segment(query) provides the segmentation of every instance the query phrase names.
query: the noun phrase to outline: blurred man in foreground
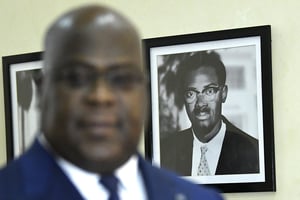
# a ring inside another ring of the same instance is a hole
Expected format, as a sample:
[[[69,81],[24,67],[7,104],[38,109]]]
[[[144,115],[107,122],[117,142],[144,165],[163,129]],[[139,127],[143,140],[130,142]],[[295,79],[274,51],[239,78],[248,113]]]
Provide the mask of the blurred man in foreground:
[[[126,199],[153,200],[160,199],[164,200],[173,199],[195,199],[218,200],[222,198],[213,191],[192,184],[180,179],[168,172],[155,168],[145,161],[137,152],[137,147],[145,118],[147,104],[146,85],[141,49],[140,39],[135,29],[130,22],[118,13],[108,8],[99,6],[86,6],[71,11],[62,16],[51,25],[46,35],[45,42],[44,65],[44,75],[39,90],[40,97],[39,106],[41,113],[41,133],[31,148],[22,156],[10,164],[0,172],[0,199],[90,199],[107,199],[111,200]]]

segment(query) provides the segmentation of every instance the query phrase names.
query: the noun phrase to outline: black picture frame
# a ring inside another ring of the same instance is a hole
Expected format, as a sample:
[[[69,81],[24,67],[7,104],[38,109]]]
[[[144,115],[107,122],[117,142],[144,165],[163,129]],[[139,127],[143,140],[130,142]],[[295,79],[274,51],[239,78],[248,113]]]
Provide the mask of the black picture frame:
[[[5,115],[6,137],[6,150],[7,162],[17,157],[24,152],[31,143],[38,129],[38,114],[36,102],[36,85],[35,81],[38,81],[38,77],[40,73],[40,69],[42,68],[42,52],[35,52],[31,53],[21,54],[16,55],[2,56],[3,72],[4,101],[5,107]]]
[[[262,26],[250,27],[226,30],[181,35],[144,39],[143,42],[145,52],[146,64],[149,76],[149,114],[148,126],[145,129],[145,155],[150,161],[156,165],[161,166],[161,162],[160,158],[161,154],[160,149],[161,140],[165,137],[167,132],[174,132],[179,131],[178,126],[178,119],[183,116],[182,111],[173,111],[181,109],[175,99],[176,93],[176,68],[185,56],[187,52],[208,51],[213,51],[218,53],[225,65],[226,71],[231,69],[229,75],[227,71],[227,80],[230,79],[232,85],[228,87],[228,94],[232,88],[238,89],[242,85],[244,85],[240,92],[237,92],[229,98],[233,107],[236,106],[240,109],[237,113],[247,113],[242,115],[236,114],[234,110],[227,109],[227,112],[229,121],[236,119],[236,124],[243,124],[243,120],[246,115],[246,121],[248,126],[247,130],[257,131],[257,134],[252,136],[257,138],[259,146],[259,172],[252,174],[217,175],[201,177],[193,176],[185,176],[184,178],[216,188],[223,192],[247,192],[276,191],[274,137],[273,114],[272,85],[271,42],[271,25],[264,25]],[[255,94],[251,98],[246,98],[240,94],[247,92],[245,85],[250,85],[254,82],[257,87],[250,89]],[[248,99],[252,100],[252,106],[248,105]],[[182,123],[184,127],[187,116],[185,116]],[[173,112],[177,114],[165,114]],[[170,109],[165,111],[165,107]],[[245,60],[248,64],[244,64]],[[249,70],[251,67],[252,73]]]

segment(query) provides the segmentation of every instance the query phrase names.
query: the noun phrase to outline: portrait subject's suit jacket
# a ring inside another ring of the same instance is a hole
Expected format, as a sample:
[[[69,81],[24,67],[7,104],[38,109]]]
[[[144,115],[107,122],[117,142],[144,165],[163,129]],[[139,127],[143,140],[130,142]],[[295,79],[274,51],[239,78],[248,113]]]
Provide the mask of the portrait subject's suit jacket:
[[[221,151],[216,170],[216,175],[233,174],[238,174],[259,173],[259,162],[258,141],[254,138],[245,133],[236,127],[232,124],[223,116],[223,121],[226,125],[226,130],[224,140],[222,146]],[[179,174],[183,176],[191,176],[192,163],[193,141],[193,133],[191,128],[190,128],[174,134],[164,140],[161,141],[161,166],[174,171]],[[201,156],[199,155],[199,161]]]
[[[83,199],[77,190],[57,164],[55,160],[40,144],[37,140],[36,140],[32,147],[23,155],[18,159],[12,162],[6,167],[0,171],[0,199],[3,200],[81,200]],[[149,200],[161,200],[182,199],[182,195],[187,199],[196,200],[200,199],[209,200],[222,200],[221,196],[214,191],[200,186],[194,185],[178,178],[171,173],[154,167],[139,156],[139,167],[142,173]]]

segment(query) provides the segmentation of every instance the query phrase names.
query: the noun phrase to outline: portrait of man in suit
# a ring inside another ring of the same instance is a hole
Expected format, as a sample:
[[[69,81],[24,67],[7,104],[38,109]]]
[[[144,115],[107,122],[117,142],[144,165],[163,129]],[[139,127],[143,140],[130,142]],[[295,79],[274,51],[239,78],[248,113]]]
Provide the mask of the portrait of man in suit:
[[[171,134],[161,140],[160,148],[161,152],[161,166],[172,170],[183,176],[201,176],[233,174],[242,174],[259,173],[259,157],[258,140],[235,126],[222,114],[222,106],[226,101],[228,90],[230,90],[226,84],[226,72],[225,67],[218,53],[214,51],[200,51],[193,52],[183,58],[177,68],[176,76],[178,84],[178,98],[183,102],[187,116],[191,123],[191,127]]]

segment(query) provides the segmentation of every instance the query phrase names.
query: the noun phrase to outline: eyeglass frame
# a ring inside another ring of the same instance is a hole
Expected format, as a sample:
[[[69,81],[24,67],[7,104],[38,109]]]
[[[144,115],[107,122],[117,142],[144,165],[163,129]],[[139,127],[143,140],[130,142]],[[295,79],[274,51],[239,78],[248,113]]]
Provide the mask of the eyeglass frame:
[[[55,74],[54,79],[59,82],[64,82],[68,85],[73,88],[79,88],[89,86],[94,83],[100,78],[104,79],[113,88],[118,89],[128,87],[133,87],[133,85],[139,85],[147,80],[144,75],[141,71],[137,70],[133,70],[133,68],[127,68],[124,70],[110,70],[107,72],[98,72],[90,67],[82,67],[85,65],[76,65],[73,67],[66,67],[62,69],[59,73]],[[76,72],[76,68],[80,70],[82,74]]]
[[[193,87],[189,87],[185,90],[184,91],[184,101],[189,104],[195,102],[197,98],[198,100],[198,95],[203,95],[204,99],[206,102],[210,102],[214,100],[218,91],[220,91],[225,86],[221,85],[219,86],[207,86],[202,89],[202,91],[200,91]],[[191,100],[187,100],[187,96],[186,93],[192,91],[194,94],[194,98],[193,96]],[[204,93],[210,89],[214,89],[214,93],[211,95]]]

